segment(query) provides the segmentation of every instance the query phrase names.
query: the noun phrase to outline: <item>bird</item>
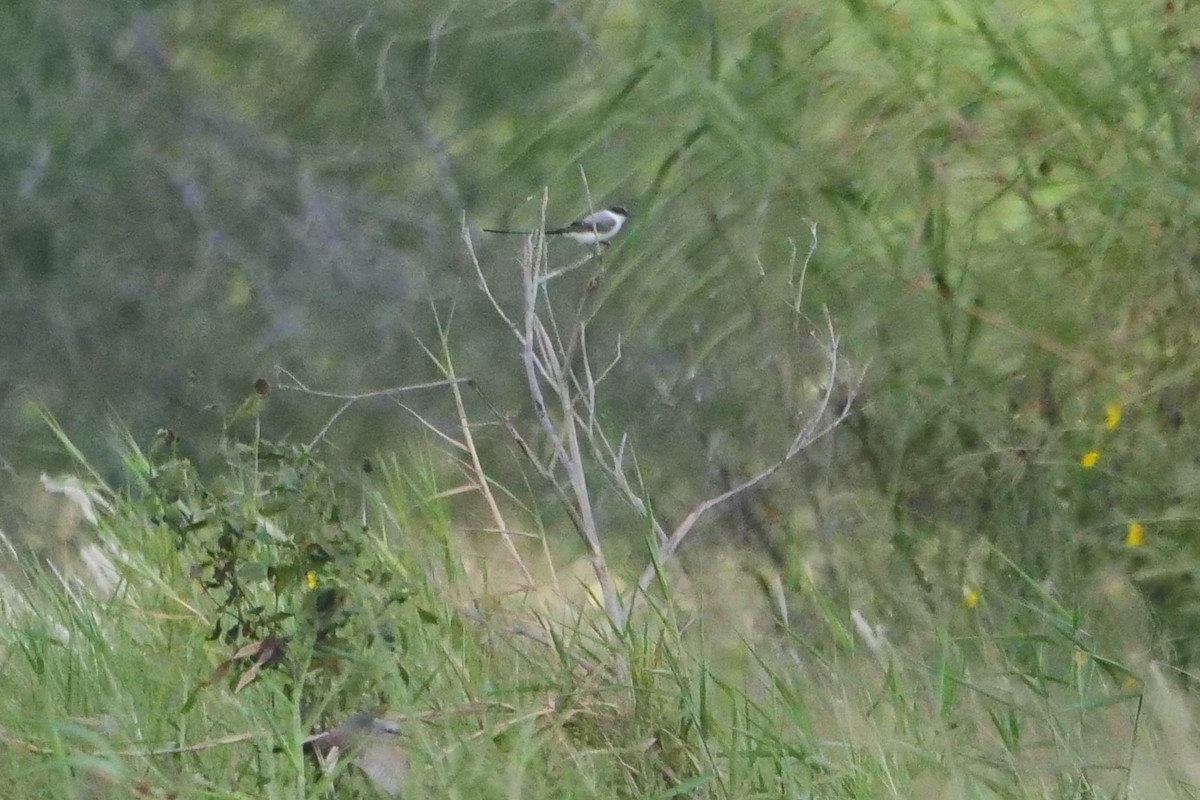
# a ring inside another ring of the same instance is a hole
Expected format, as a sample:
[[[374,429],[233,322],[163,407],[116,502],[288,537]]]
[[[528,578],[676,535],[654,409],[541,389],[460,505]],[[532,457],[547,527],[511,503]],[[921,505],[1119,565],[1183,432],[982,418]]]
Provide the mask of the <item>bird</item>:
[[[382,717],[379,711],[366,711],[353,714],[335,728],[313,734],[304,741],[305,750],[314,754],[323,765],[332,768],[338,757],[348,753],[354,765],[361,769],[378,789],[394,798],[402,798],[410,772],[410,758],[404,747],[399,743],[402,732],[397,722]]]
[[[613,206],[587,215],[564,227],[544,231],[544,235],[563,235],[585,245],[604,244],[616,236],[631,214],[623,207]],[[531,235],[536,232],[483,228],[483,232],[506,234]]]

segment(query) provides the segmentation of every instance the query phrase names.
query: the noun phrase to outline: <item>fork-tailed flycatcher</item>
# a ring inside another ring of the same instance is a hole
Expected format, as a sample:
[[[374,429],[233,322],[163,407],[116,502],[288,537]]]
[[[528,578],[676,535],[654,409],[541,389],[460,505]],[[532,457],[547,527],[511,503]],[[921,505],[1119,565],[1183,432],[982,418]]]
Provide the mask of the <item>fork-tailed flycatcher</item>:
[[[614,206],[588,215],[564,227],[545,231],[543,235],[562,235],[584,244],[604,244],[616,236],[630,215],[624,207]],[[507,234],[530,235],[534,232],[483,228],[484,232]]]

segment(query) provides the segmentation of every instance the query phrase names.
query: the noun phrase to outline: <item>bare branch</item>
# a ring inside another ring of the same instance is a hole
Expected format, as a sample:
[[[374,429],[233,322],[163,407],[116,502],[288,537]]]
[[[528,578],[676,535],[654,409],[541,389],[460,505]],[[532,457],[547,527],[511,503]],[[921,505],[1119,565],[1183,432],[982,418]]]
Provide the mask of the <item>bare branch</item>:
[[[826,424],[821,424],[830,408],[833,389],[837,381],[839,367],[838,352],[839,343],[826,313],[831,338],[828,353],[828,369],[826,377],[826,388],[821,400],[808,422],[797,433],[782,456],[775,462],[757,474],[724,492],[696,505],[663,543],[657,556],[658,564],[664,563],[671,558],[702,517],[719,505],[765,482],[803,451],[838,427],[849,415],[863,377],[859,375],[852,387],[847,400]],[[645,568],[638,582],[639,596],[646,591],[658,573],[657,565],[653,563]],[[637,600],[636,596],[627,607],[631,612]]]
[[[549,271],[544,235],[535,234],[526,241],[521,260],[523,307],[519,321],[499,307],[472,249],[471,255],[481,287],[520,345],[527,387],[537,422],[552,448],[546,460],[539,458],[508,421],[503,424],[537,471],[552,485],[567,508],[583,542],[597,580],[608,620],[615,629],[622,628],[666,561],[673,557],[701,520],[716,507],[766,482],[787,464],[847,419],[863,377],[857,377],[840,408],[834,408],[834,395],[842,374],[841,344],[827,310],[824,315],[825,385],[813,409],[772,464],[749,478],[697,504],[670,533],[656,517],[627,438],[623,431],[615,443],[600,422],[598,386],[607,378],[621,358],[621,339],[617,340],[615,357],[598,373],[593,370],[587,347],[588,305],[604,266],[583,294],[571,330],[561,330],[554,314],[549,281],[589,261],[585,258],[559,270]],[[658,547],[653,560],[640,575],[635,595],[622,602],[606,563],[587,476],[597,468],[637,514],[649,523]],[[818,245],[816,224],[809,222],[811,245],[801,262],[793,241],[789,284],[795,287],[795,297],[787,305],[799,317],[807,271]],[[726,333],[730,335],[747,320],[732,322]],[[547,195],[543,194],[541,231],[544,227]]]
[[[382,397],[393,397],[407,392],[449,386],[467,380],[455,378],[376,390],[353,394],[337,393],[313,389],[307,386],[292,373],[281,366],[275,365],[277,373],[286,377],[291,383],[281,383],[276,387],[281,390],[296,391],[310,396],[344,400],[342,404],[329,418],[307,445],[311,449],[322,441],[339,418],[355,404],[362,401]]]
[[[818,247],[817,228],[816,222],[811,220],[804,220],[808,223],[811,237],[810,247],[802,263],[799,277],[797,281],[794,274],[795,268],[797,249],[794,241],[789,236],[789,243],[792,249],[790,262],[792,266],[792,273],[788,280],[790,284],[797,285],[796,296],[793,306],[793,313],[799,316],[803,297],[805,279],[810,262]]]

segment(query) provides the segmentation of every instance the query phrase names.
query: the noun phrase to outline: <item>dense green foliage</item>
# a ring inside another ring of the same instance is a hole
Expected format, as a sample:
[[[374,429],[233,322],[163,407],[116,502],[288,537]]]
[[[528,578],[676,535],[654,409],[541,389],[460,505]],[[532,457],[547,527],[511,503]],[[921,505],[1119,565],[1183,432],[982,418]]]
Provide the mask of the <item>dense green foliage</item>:
[[[570,314],[585,295],[595,362],[622,353],[599,398],[614,435],[629,432],[650,497],[670,517],[769,463],[822,388],[824,308],[841,338],[848,397],[856,373],[867,370],[849,422],[769,486],[729,507],[685,563],[700,574],[734,541],[752,553],[765,592],[823,664],[853,609],[885,621],[918,663],[937,651],[964,686],[973,660],[986,655],[1048,698],[1044,683],[1075,688],[1087,662],[1120,687],[1148,652],[1188,671],[1197,656],[1194,582],[1200,465],[1195,452],[1200,160],[1200,10],[1180,2],[746,2],[598,3],[126,2],[12,0],[0,8],[0,208],[0,454],[6,478],[33,474],[60,459],[34,403],[44,404],[86,451],[100,453],[114,413],[147,451],[170,428],[186,494],[165,500],[115,458],[99,471],[160,511],[134,505],[129,524],[204,510],[200,524],[246,532],[249,508],[210,481],[258,480],[284,494],[291,478],[257,461],[261,439],[223,424],[256,380],[284,366],[311,387],[345,394],[442,378],[446,356],[483,394],[466,394],[490,473],[557,543],[566,524],[496,421],[536,437],[514,344],[481,293],[460,235],[463,220],[501,301],[515,301],[518,238],[480,235],[479,225],[537,226],[544,191],[551,225],[613,201],[635,211],[629,230],[605,255],[604,281],[583,269],[555,281],[556,298]],[[345,520],[300,479],[400,449],[420,461],[429,448],[406,411],[387,399],[359,403],[324,430],[340,399],[277,390],[257,422],[299,483],[288,512],[351,538]],[[446,390],[406,393],[405,405],[441,425],[459,415]],[[277,556],[289,590],[307,598],[306,539]],[[268,566],[250,541],[214,539],[205,557]],[[271,614],[258,599],[227,609],[254,639]],[[986,708],[1015,760],[1021,717]],[[0,528],[25,515],[26,491],[9,489]],[[896,704],[929,686],[896,680]],[[982,624],[978,649],[951,637]],[[578,251],[555,241],[551,257],[567,264]],[[304,446],[320,429],[331,447],[316,454]],[[602,496],[601,512],[622,521],[617,501]],[[613,525],[635,550],[642,532]],[[1052,710],[1038,722],[1061,732]]]

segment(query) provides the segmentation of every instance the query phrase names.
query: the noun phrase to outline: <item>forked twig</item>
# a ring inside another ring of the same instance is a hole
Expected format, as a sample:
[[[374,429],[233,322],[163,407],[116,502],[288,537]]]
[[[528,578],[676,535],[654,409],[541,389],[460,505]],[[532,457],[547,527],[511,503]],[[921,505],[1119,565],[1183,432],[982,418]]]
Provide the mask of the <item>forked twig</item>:
[[[287,378],[291,383],[279,383],[277,389],[296,391],[315,397],[338,399],[344,401],[325,423],[309,443],[311,449],[325,438],[328,432],[342,415],[358,402],[383,397],[393,398],[398,395],[413,391],[450,386],[467,380],[455,377],[442,380],[375,390],[352,394],[340,393],[312,389],[284,367],[276,365],[277,373]]]

